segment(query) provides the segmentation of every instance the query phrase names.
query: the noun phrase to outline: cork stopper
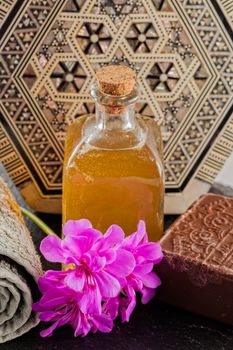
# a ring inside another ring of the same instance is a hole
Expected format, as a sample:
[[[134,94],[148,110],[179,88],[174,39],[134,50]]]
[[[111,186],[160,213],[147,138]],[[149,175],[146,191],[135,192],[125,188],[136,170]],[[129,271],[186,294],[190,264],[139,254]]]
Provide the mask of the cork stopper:
[[[130,68],[124,65],[110,65],[99,69],[96,73],[97,84],[99,89],[104,93],[109,95],[116,96],[120,96],[129,95],[132,91],[134,87],[136,79],[136,75],[134,71]]]

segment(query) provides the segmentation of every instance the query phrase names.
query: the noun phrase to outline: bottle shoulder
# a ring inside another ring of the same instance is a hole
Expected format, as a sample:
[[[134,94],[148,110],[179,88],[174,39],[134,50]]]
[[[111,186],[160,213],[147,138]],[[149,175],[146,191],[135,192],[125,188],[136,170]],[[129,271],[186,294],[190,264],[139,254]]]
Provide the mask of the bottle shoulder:
[[[113,132],[96,130],[95,125],[95,115],[91,114],[87,115],[84,115],[76,119],[69,127],[67,131],[65,145],[65,163],[77,153],[84,153],[91,149],[114,150],[121,150],[138,149],[145,146],[150,148],[156,158],[158,154],[161,159],[162,157],[162,145],[160,129],[156,121],[152,118],[139,115],[136,116],[137,125],[135,129],[127,131],[115,131]]]
[[[155,119],[154,118],[142,115],[137,115],[137,118],[140,122],[140,120],[144,122],[147,127],[151,130],[153,130],[156,134],[157,135],[161,137],[161,130],[159,125]]]
[[[66,132],[65,143],[65,163],[73,151],[77,146],[80,142],[83,136],[82,134],[83,126],[89,118],[93,117],[94,116],[89,114],[87,115],[83,115],[74,120],[72,124],[70,124]]]
[[[160,127],[155,119],[153,118],[141,115],[139,115],[138,118],[144,122],[147,127],[148,131],[147,138],[147,142],[151,144],[152,145],[155,143],[161,159],[163,158],[163,144],[162,135]]]

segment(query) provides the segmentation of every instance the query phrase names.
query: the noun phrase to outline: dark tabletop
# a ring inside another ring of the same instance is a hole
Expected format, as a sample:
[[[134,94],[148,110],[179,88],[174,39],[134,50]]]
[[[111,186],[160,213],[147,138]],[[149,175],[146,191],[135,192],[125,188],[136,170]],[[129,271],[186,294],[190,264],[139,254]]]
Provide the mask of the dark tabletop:
[[[0,350],[71,350],[75,349],[82,350],[109,350],[153,350],[184,350],[194,349],[201,350],[233,350],[233,328],[227,326],[223,324],[179,309],[162,303],[155,299],[145,306],[139,303],[134,312],[129,323],[120,324],[118,321],[112,333],[106,334],[101,333],[91,334],[84,338],[74,338],[72,329],[68,327],[59,328],[51,338],[40,338],[39,331],[49,325],[41,324],[37,327],[26,334],[10,342],[0,345]],[[58,215],[48,215],[44,214],[39,216],[57,232],[60,232],[61,222],[61,217]],[[37,246],[43,236],[39,230],[36,234],[34,229],[34,240]],[[175,217],[166,217],[166,225],[173,221]]]

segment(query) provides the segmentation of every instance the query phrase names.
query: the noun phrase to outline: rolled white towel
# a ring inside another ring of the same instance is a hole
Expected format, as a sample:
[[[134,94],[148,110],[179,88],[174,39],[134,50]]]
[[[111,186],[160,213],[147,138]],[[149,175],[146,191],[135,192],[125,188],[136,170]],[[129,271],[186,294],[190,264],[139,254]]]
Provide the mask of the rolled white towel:
[[[37,283],[38,277],[42,274],[42,270],[39,258],[36,252],[29,232],[25,224],[17,204],[3,180],[0,177],[0,343],[6,342],[23,334],[39,323],[38,317],[32,310],[32,304],[38,295]]]

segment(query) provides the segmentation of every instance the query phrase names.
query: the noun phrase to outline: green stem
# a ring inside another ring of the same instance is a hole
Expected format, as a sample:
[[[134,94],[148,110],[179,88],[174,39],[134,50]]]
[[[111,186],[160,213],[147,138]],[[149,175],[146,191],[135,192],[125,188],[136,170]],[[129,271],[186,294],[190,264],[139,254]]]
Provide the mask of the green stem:
[[[29,218],[39,227],[48,235],[53,235],[57,237],[58,237],[54,231],[46,224],[40,219],[35,215],[26,209],[22,207],[20,207],[21,212],[26,216]]]

